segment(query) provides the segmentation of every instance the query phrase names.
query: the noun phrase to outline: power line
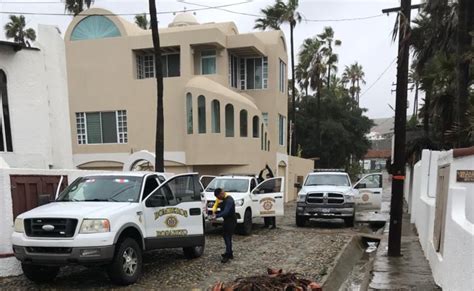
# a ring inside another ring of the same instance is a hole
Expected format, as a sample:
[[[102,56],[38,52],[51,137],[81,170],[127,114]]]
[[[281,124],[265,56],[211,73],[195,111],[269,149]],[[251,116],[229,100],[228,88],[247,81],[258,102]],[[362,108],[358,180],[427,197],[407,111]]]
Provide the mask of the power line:
[[[214,7],[196,3],[184,1],[183,0],[179,1],[179,2],[187,4],[194,5],[199,7],[203,7],[211,9],[215,9],[223,11],[234,14],[247,16],[261,18],[265,17],[267,16],[257,14],[241,12],[236,11],[222,8],[220,7]],[[379,14],[377,15],[368,16],[362,17],[349,18],[333,19],[309,19],[303,18],[307,22],[330,22],[351,21],[364,20],[383,16],[383,14]]]
[[[214,6],[209,6],[205,8],[199,8],[178,10],[168,11],[161,11],[157,12],[158,15],[169,14],[173,14],[185,12],[191,12],[207,10],[213,9],[217,9],[248,3],[248,1],[244,1],[240,2]],[[27,15],[33,15],[56,16],[74,16],[73,14],[67,13],[51,13],[29,12],[5,11],[0,11],[0,14]],[[138,14],[142,15],[145,14],[149,15],[149,12],[139,12],[135,13],[96,13],[93,15],[108,16],[133,16]],[[63,4],[65,3],[59,2],[51,2],[51,4]],[[7,3],[0,1],[0,5],[1,4]],[[39,3],[49,3],[47,2],[36,2]],[[34,3],[32,2],[22,2],[25,3]],[[16,3],[22,3],[20,2],[13,2]]]
[[[394,63],[397,59],[396,56],[387,67],[377,78],[362,94],[361,93],[359,98],[360,98],[370,90],[382,77],[389,69]]]

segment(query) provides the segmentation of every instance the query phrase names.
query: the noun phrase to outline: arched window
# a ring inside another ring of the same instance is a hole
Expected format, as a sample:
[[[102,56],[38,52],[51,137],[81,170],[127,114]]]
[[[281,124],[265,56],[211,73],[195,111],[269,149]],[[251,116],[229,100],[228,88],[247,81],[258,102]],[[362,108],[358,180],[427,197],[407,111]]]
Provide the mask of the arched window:
[[[234,109],[233,105],[229,104],[227,104],[225,108],[225,121],[226,133],[226,137],[233,137],[234,135]]]
[[[264,136],[263,132],[264,130],[264,126],[262,122],[261,127],[261,150],[264,150]]]
[[[9,105],[7,91],[7,80],[6,75],[4,71],[0,70],[0,152],[5,152],[3,151],[11,152],[13,151],[11,130],[9,110]]]
[[[212,133],[220,133],[220,102],[217,100],[213,100],[211,103],[211,125]]]
[[[246,110],[241,110],[240,113],[240,136],[243,137],[247,137],[248,135],[248,114]]]
[[[118,28],[113,21],[108,18],[104,16],[96,15],[92,15],[86,17],[79,22],[74,28],[71,34],[71,41],[93,39],[99,39],[113,37],[117,37],[121,36],[120,32]]]
[[[252,125],[253,131],[252,129],[253,134],[251,135],[255,138],[258,138],[259,136],[259,118],[258,116],[254,116],[253,118]]]
[[[191,93],[187,93],[186,96],[186,112],[187,128],[187,132],[188,134],[192,134],[193,132],[193,114],[192,97]]]
[[[270,151],[270,141],[268,141],[267,151]]]
[[[265,132],[265,150],[268,150],[267,145],[267,132]]]
[[[201,94],[198,98],[198,133],[206,133],[206,112],[205,97],[202,95]]]

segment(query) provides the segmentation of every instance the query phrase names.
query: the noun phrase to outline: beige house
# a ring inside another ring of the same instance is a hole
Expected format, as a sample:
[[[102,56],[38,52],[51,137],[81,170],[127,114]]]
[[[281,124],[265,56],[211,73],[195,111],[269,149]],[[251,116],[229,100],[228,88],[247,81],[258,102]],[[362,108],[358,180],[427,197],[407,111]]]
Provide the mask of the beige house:
[[[287,156],[287,50],[283,33],[279,31],[240,33],[233,22],[200,24],[190,13],[177,14],[167,28],[160,29],[164,81],[165,161],[166,171],[177,173],[188,171],[196,171],[203,174],[238,173],[256,173],[268,163],[277,175],[291,176],[288,182],[292,184],[297,175],[304,175],[312,168],[312,162]],[[143,30],[106,10],[95,8],[86,11],[72,21],[65,35],[74,165],[82,169],[128,169],[136,167],[135,161],[146,160],[153,164],[152,155],[145,151],[154,152],[156,104],[156,86],[151,31]]]

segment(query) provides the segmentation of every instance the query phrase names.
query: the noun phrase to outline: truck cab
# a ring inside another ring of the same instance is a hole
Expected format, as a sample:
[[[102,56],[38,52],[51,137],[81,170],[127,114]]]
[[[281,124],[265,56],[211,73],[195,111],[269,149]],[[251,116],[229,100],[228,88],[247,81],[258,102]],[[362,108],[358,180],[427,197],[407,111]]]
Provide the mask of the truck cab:
[[[165,180],[157,173],[132,173],[124,173],[91,175],[78,178],[62,192],[54,202],[33,209],[18,216],[15,221],[15,230],[12,236],[13,251],[17,259],[21,261],[23,271],[26,277],[36,282],[46,282],[54,279],[62,266],[71,264],[92,265],[101,265],[105,267],[110,278],[114,283],[125,285],[131,284],[137,281],[142,271],[142,253],[150,250],[166,248],[182,248],[187,259],[202,256],[205,244],[204,231],[204,221],[201,204],[199,179],[196,173],[177,175]]]
[[[254,219],[259,218],[271,217],[284,215],[284,177],[269,178],[258,185],[255,176],[247,175],[224,175],[216,177],[209,182],[203,194],[203,200],[207,208],[207,213],[212,215],[212,209],[216,200],[214,193],[215,189],[222,188],[228,194],[232,196],[235,201],[237,220],[237,228],[238,232],[245,235],[249,235],[252,230],[252,224]],[[222,220],[217,220],[217,223],[222,223]]]
[[[367,174],[353,186],[348,174],[340,170],[319,170],[308,174],[297,197],[296,220],[297,226],[304,226],[307,221],[313,218],[327,219],[342,218],[347,226],[353,226],[356,211],[369,210],[379,210],[381,206],[382,180],[381,173]]]

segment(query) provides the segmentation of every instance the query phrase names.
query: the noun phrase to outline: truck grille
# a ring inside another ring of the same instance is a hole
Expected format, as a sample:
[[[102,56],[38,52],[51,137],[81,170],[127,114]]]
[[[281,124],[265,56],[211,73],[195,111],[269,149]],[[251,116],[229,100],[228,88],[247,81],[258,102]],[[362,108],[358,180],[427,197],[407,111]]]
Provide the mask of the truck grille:
[[[324,200],[324,193],[310,193],[309,195],[308,193],[307,200],[306,198],[307,203],[322,204],[323,204]]]
[[[344,197],[342,194],[336,193],[310,193],[307,195],[306,202],[309,204],[343,204],[344,202]]]
[[[26,235],[30,237],[73,237],[78,223],[78,219],[60,218],[33,218],[31,219],[25,219],[24,222]],[[48,225],[49,227],[42,227]],[[53,226],[55,228],[52,228],[49,226]]]

